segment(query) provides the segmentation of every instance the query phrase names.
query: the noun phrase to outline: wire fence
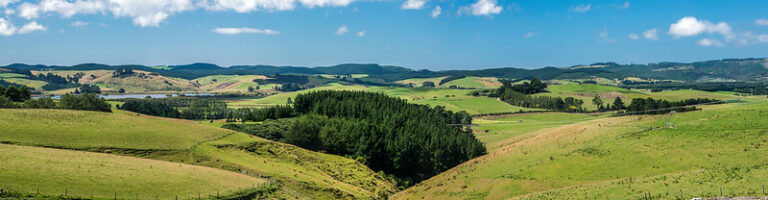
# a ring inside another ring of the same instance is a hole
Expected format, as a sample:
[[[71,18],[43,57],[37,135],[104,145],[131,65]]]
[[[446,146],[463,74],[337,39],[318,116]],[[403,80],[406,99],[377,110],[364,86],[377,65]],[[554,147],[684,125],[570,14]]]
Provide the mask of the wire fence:
[[[118,192],[111,192],[99,191],[95,193],[92,189],[84,194],[82,189],[78,189],[79,193],[66,188],[62,189],[55,189],[59,192],[50,192],[52,191],[41,192],[40,187],[36,186],[31,190],[28,188],[24,189],[16,188],[9,186],[0,186],[0,200],[33,199],[101,199],[124,200],[158,200],[162,199],[169,200],[187,200],[220,199],[252,199],[246,197],[272,192],[271,190],[275,189],[277,185],[271,181],[270,182],[260,183],[249,186],[240,187],[235,190],[222,190],[204,191],[189,193],[182,193],[175,195],[170,195],[166,193],[162,194],[153,194],[145,191],[127,192],[122,191]]]

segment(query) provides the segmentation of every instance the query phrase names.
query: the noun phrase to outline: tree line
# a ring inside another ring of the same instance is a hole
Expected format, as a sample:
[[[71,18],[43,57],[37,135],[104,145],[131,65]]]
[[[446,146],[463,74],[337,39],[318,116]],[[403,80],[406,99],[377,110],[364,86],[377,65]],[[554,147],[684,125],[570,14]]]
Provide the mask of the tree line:
[[[158,116],[192,119],[207,119],[216,118],[231,121],[264,121],[260,124],[250,124],[230,123],[222,127],[248,133],[273,140],[292,144],[308,149],[355,158],[372,169],[394,175],[403,186],[426,179],[472,158],[487,153],[483,143],[476,139],[466,126],[472,123],[472,117],[466,112],[451,112],[440,106],[433,108],[423,105],[409,104],[404,100],[378,93],[343,91],[319,91],[298,95],[290,105],[265,108],[253,108],[231,109],[218,100],[162,99],[127,99],[120,109]],[[214,114],[210,111],[221,111],[222,115]],[[190,112],[198,114],[184,114]]]
[[[226,119],[231,122],[240,121],[263,121],[267,119],[271,119],[286,118],[295,116],[293,109],[288,106],[278,106],[266,108],[242,108],[236,109],[228,108],[226,103],[222,101],[214,99],[186,98],[164,98],[162,99],[125,99],[123,104],[117,108],[124,110],[155,116],[196,120],[203,120]]]
[[[626,108],[627,113],[648,114],[662,114],[669,113],[671,109],[679,112],[692,111],[697,109],[694,105],[709,103],[723,103],[720,101],[715,99],[703,98],[688,99],[680,101],[676,101],[658,100],[651,98],[634,98],[631,102]]]
[[[501,87],[495,90],[486,91],[490,97],[497,97],[501,100],[512,105],[529,108],[538,108],[547,109],[555,111],[572,112],[584,112],[583,104],[583,100],[577,99],[573,97],[566,97],[566,98],[546,96],[533,96],[530,94],[545,92],[547,85],[538,79],[534,78],[529,82],[512,85],[511,81],[505,81]],[[476,93],[472,95],[480,95]]]

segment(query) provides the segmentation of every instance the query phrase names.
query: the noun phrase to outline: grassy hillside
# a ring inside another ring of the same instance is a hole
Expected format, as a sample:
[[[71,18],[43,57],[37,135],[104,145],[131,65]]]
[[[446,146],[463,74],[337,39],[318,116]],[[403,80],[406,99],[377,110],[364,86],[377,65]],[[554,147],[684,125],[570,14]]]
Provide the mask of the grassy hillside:
[[[246,188],[265,183],[264,179],[249,176],[234,172],[211,168],[184,164],[99,153],[0,144],[0,177],[3,181],[2,185],[8,190],[11,186],[14,191],[58,195],[66,192],[68,196],[83,197],[91,197],[102,199],[114,198],[115,193],[121,198],[140,198],[145,199],[156,198],[173,199],[176,195],[180,198],[196,198],[199,191],[204,198],[211,194],[215,196],[217,190],[222,195],[233,193],[240,188]]]
[[[154,117],[116,110],[112,113],[62,110],[10,109],[0,109],[0,138],[2,142],[23,145],[85,150],[99,152],[109,152],[122,155],[154,159],[172,162],[206,166],[238,172],[260,179],[268,178],[280,186],[280,190],[275,193],[280,197],[306,199],[344,199],[381,198],[396,191],[393,183],[352,159],[309,151],[294,146],[270,141],[229,130],[199,124],[191,121]],[[65,176],[52,178],[48,183],[59,185],[67,180]],[[119,173],[114,176],[128,176],[134,173],[126,169],[126,173]],[[12,187],[22,187],[15,183],[7,186]],[[126,186],[126,188],[139,188],[142,186]],[[22,171],[36,169],[24,167]],[[135,184],[143,184],[138,180]],[[31,167],[35,165],[21,165]]]
[[[190,121],[149,116],[116,110],[112,113],[89,111],[59,110],[43,109],[0,109],[0,129],[4,130],[0,136],[0,141],[19,144],[30,145],[50,146],[79,149],[94,148],[158,149],[171,149],[182,150],[202,141],[219,138],[233,131],[204,126],[197,126]]]
[[[503,85],[497,78],[493,77],[477,77],[471,76],[464,78],[450,81],[439,86],[442,87],[447,88],[453,85],[458,87],[469,88],[497,88]]]
[[[252,86],[255,90],[258,86],[260,91],[272,91],[275,85],[271,84],[267,85],[260,85],[252,80],[259,79],[266,79],[267,77],[260,75],[213,75],[192,80],[190,81],[199,85],[199,90],[209,92],[248,92],[248,88]]]
[[[145,71],[134,70],[134,74],[121,77],[113,77],[114,70],[57,70],[55,71],[32,71],[32,73],[36,75],[40,73],[50,73],[65,77],[69,76],[73,76],[78,73],[83,73],[84,75],[79,81],[80,84],[92,84],[99,85],[104,92],[116,92],[121,88],[125,89],[128,93],[164,92],[194,91],[198,88],[187,80],[178,78],[169,77]]]
[[[449,77],[447,76],[442,76],[444,77],[425,78],[414,78],[397,81],[396,82],[396,83],[405,84],[413,84],[415,88],[416,87],[421,87],[423,83],[428,81],[432,82],[437,86],[443,78],[444,79]]]
[[[586,114],[572,113],[546,112],[548,113],[533,113],[517,114],[498,116],[488,116],[474,119],[473,122],[480,126],[473,128],[476,133],[476,137],[486,144],[486,147],[491,151],[508,144],[516,142],[526,137],[518,137],[538,130],[576,123],[578,122],[590,120],[598,118],[597,116],[591,116]]]
[[[764,156],[768,151],[761,147],[766,144],[768,123],[764,118],[768,116],[768,104],[763,97],[751,99],[749,103],[708,106],[702,111],[675,114],[672,118],[675,128],[666,128],[664,115],[601,118],[567,125],[527,132],[511,138],[511,142],[498,147],[487,155],[465,163],[451,170],[397,194],[395,199],[628,199],[641,199],[644,192],[650,192],[654,199],[677,199],[682,189],[684,198],[719,196],[719,188],[727,196],[743,196],[759,194],[761,184],[768,180],[768,159]],[[552,121],[564,121],[553,117]],[[508,128],[512,132],[518,128]]]
[[[448,98],[444,97],[440,97],[435,99],[426,99],[411,101],[412,103],[429,105],[434,106],[442,106],[451,111],[465,111],[471,114],[483,114],[494,113],[511,112],[528,111],[543,110],[541,109],[527,108],[510,105],[506,103],[493,98],[485,97],[454,97]]]

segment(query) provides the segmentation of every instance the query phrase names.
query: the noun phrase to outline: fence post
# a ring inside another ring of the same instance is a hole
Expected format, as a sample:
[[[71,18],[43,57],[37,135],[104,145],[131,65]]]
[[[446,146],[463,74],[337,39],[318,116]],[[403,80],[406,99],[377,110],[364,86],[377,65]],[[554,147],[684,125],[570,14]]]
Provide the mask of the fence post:
[[[198,191],[198,200],[200,200],[200,193]]]
[[[681,188],[680,191],[680,199],[683,200],[683,192]]]
[[[36,194],[39,194],[39,186],[36,186]]]
[[[115,191],[114,195],[114,199],[116,200],[117,198],[117,193]]]
[[[64,196],[67,196],[68,190],[66,188],[65,191]]]
[[[720,196],[723,197],[723,194],[722,187],[720,187]]]
[[[760,185],[762,186],[762,194],[765,195],[765,189],[764,185]]]
[[[216,197],[219,198],[219,191],[217,189],[217,193]]]

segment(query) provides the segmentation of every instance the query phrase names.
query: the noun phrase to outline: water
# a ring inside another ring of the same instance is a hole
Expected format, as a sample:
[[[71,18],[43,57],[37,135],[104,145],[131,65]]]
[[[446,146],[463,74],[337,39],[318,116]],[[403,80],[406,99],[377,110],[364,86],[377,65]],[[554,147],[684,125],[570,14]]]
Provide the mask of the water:
[[[166,94],[109,94],[105,95],[99,94],[98,96],[103,98],[106,99],[122,99],[133,98],[142,99],[147,97],[145,96],[149,96],[152,98],[159,98],[176,97],[179,95],[175,94],[171,94],[171,96],[167,96]],[[184,96],[215,96],[215,93],[185,93]],[[55,95],[51,96],[37,96],[31,97],[35,99],[43,97],[50,97],[54,99],[60,99],[61,95]]]

